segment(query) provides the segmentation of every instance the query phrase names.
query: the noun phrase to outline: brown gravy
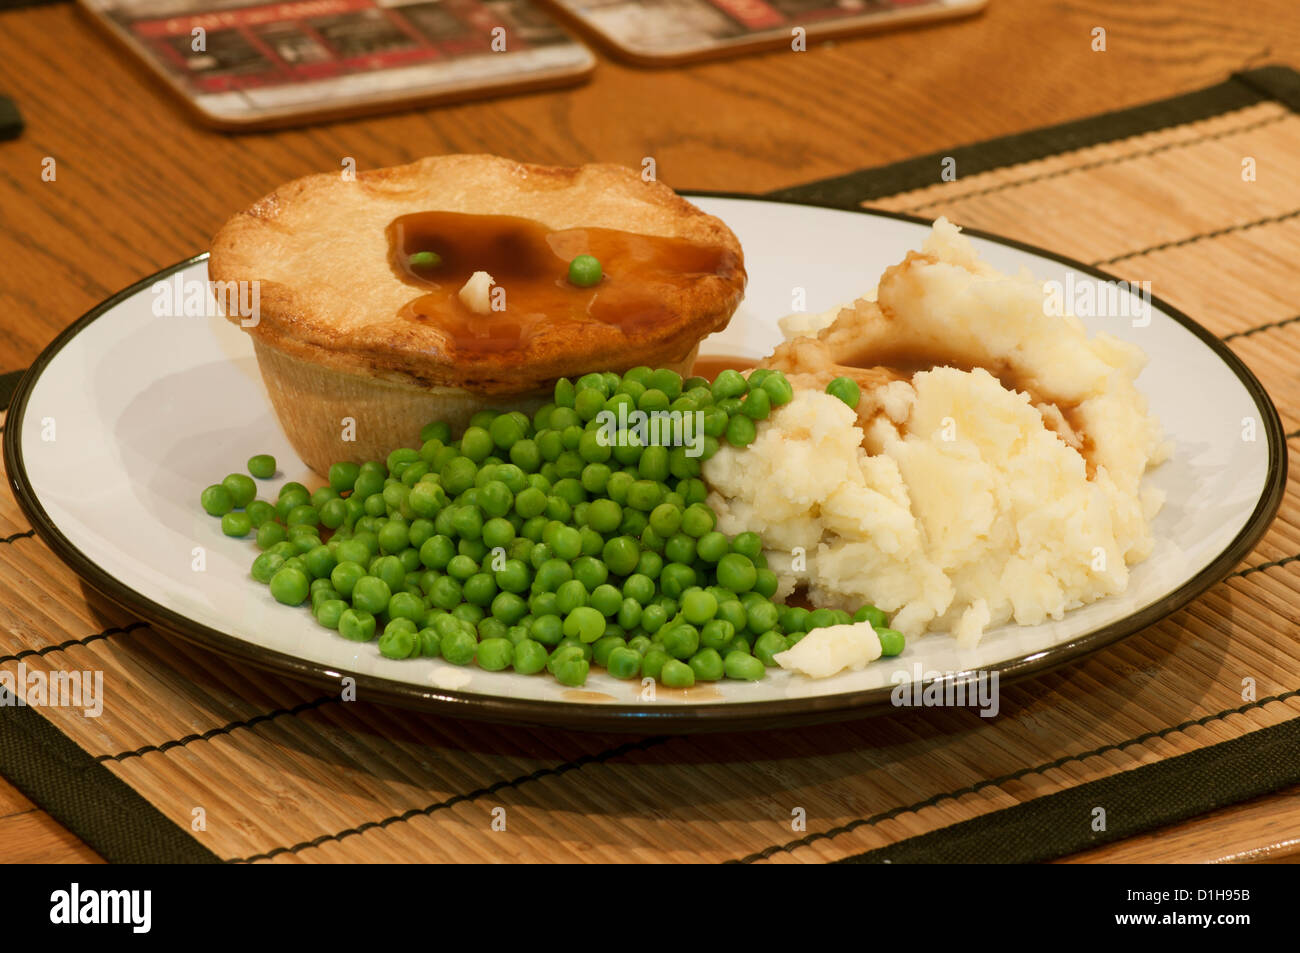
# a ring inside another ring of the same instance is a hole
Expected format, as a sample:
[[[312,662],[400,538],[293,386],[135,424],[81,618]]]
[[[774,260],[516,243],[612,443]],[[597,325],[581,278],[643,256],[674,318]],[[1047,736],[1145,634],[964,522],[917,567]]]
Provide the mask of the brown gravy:
[[[403,318],[436,324],[448,335],[459,353],[510,351],[524,346],[543,322],[599,322],[630,330],[650,326],[670,318],[669,304],[683,288],[710,276],[731,277],[741,268],[738,256],[726,247],[602,228],[551,229],[536,221],[520,217],[429,211],[398,216],[387,227],[391,268],[402,281],[424,292],[401,308]],[[473,312],[458,298],[459,290],[476,270],[490,273],[504,307],[484,315]],[[603,279],[591,288],[578,287],[568,282],[569,261],[581,254],[595,255],[602,267]],[[411,266],[410,255],[434,251],[442,260],[433,267]]]
[[[614,697],[606,693],[587,690],[570,689],[563,692],[562,696],[565,700],[570,701],[592,703],[599,703],[616,701]]]
[[[730,369],[740,371],[748,370],[754,367],[757,359],[723,355],[700,355],[696,360],[691,370],[691,375],[705,378],[711,382],[724,370]]]
[[[910,343],[896,347],[873,345],[867,350],[844,361],[843,366],[861,368],[882,368],[909,380],[916,373],[940,367],[951,367],[967,372],[979,367],[998,379],[1004,387],[1027,394],[1034,405],[1051,405],[1057,409],[1066,426],[1062,428],[1050,414],[1043,414],[1044,423],[1084,458],[1089,479],[1094,475],[1093,441],[1083,427],[1078,405],[1055,398],[1037,378],[1022,374],[1007,361],[985,361],[943,349]]]
[[[698,682],[689,688],[672,688],[659,683],[655,684],[656,698],[663,699],[672,699],[680,701],[693,701],[719,699],[723,697],[715,682]]]

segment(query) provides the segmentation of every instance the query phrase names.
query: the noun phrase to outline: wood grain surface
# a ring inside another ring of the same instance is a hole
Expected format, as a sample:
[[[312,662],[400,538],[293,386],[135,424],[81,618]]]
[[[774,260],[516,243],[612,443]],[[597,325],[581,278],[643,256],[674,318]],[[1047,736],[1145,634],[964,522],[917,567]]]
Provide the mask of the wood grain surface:
[[[994,0],[980,17],[815,46],[804,53],[777,52],[668,70],[634,69],[602,56],[593,80],[577,88],[270,133],[230,135],[199,128],[149,73],[129,60],[70,3],[0,13],[0,92],[15,99],[28,124],[24,136],[0,147],[0,371],[25,367],[59,330],[110,293],[201,249],[227,216],[287,178],[337,168],[350,156],[361,169],[401,163],[426,154],[485,151],[546,163],[656,161],[660,178],[678,188],[764,191],[1149,101],[1219,82],[1233,71],[1274,62],[1300,66],[1300,15],[1293,0],[1258,0],[1245,6],[1210,0],[1073,0]],[[1300,849],[1300,791],[1293,789],[1069,859],[1086,863],[1292,859]],[[84,863],[99,857],[4,781],[0,786],[0,860]],[[1090,32],[1099,25],[1107,30],[1107,52],[1092,52]],[[56,180],[42,181],[42,162],[54,159]]]

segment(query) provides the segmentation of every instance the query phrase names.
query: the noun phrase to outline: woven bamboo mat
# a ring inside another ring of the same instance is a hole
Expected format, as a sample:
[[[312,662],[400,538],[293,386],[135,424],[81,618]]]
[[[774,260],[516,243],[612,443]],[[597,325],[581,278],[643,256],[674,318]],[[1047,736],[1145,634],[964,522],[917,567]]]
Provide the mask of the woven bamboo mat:
[[[33,535],[7,490],[0,497],[0,668],[104,671],[107,702],[99,719],[60,709],[0,709],[5,774],[108,858],[313,862],[366,861],[723,861],[820,862],[917,845],[908,859],[945,857],[942,847],[977,831],[975,858],[1047,859],[1277,787],[1295,767],[1270,752],[1295,749],[1300,710],[1300,485],[1292,475],[1280,514],[1261,543],[1232,575],[1185,609],[1140,634],[1053,673],[1002,688],[1000,717],[985,720],[969,709],[926,709],[838,725],[760,734],[634,738],[466,723],[340,699],[199,650],[135,620],[89,590]],[[1226,339],[1259,377],[1278,406],[1293,449],[1300,432],[1300,118],[1278,101],[1260,100],[1204,119],[988,171],[874,200],[876,207],[932,215],[1035,243],[1140,281]],[[39,794],[48,776],[73,793],[53,807]],[[1091,803],[1108,808],[1110,833],[1093,831]],[[1250,750],[1265,757],[1266,768],[1233,767]],[[1256,182],[1241,179],[1245,157],[1255,159]],[[1152,791],[1164,791],[1177,804],[1153,805]],[[954,824],[952,836],[917,837]],[[1211,761],[1220,775],[1200,783]]]

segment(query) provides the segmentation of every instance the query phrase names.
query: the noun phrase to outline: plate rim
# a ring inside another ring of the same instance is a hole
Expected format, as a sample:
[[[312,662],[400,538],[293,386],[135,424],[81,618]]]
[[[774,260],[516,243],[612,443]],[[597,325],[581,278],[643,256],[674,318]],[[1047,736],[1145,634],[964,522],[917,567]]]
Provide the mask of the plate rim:
[[[29,396],[48,365],[80,332],[118,305],[156,283],[209,258],[205,251],[164,268],[109,296],[64,329],[44,348],[23,375],[11,396],[3,436],[3,457],[10,489],[39,538],[84,581],[106,598],[159,629],[221,655],[288,677],[339,690],[345,677],[353,679],[358,699],[430,711],[439,715],[510,724],[644,734],[666,731],[685,733],[791,727],[867,716],[897,709],[891,702],[893,686],[826,695],[758,701],[653,707],[526,699],[437,688],[344,670],[245,641],[188,618],[122,583],[78,549],[46,513],[27,474],[20,441]],[[1227,366],[1253,399],[1267,438],[1269,458],[1263,491],[1243,528],[1205,567],[1155,602],[1116,621],[1052,647],[1017,656],[981,670],[997,673],[1001,685],[1046,673],[1139,632],[1186,605],[1226,577],[1269,528],[1285,494],[1288,450],[1279,414],[1268,393],[1250,369],[1225,343],[1189,316],[1153,295],[1151,303],[1193,334]],[[683,197],[748,201],[831,210],[930,226],[934,219],[899,212],[723,191],[682,190]],[[1121,280],[1102,269],[1024,242],[974,228],[962,227],[962,233],[1044,258],[1102,280]],[[939,684],[970,684],[978,674],[964,670],[940,677]]]

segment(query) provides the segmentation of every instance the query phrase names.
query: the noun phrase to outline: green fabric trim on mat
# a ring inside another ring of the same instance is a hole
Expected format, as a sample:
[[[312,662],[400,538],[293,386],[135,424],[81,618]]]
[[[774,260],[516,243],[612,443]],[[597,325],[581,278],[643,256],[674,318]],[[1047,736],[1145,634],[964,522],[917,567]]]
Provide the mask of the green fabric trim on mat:
[[[841,863],[1028,863],[1047,861],[1163,827],[1300,782],[1300,717],[1278,725],[1259,729],[1241,737],[1110,776],[837,861]],[[1104,808],[1106,831],[1093,831],[1094,811]]]
[[[1274,98],[1300,113],[1300,73],[1283,66],[1270,66],[1235,75],[1221,84],[1164,100],[946,150],[884,166],[876,167],[769,193],[773,198],[844,208],[855,207],[863,202],[938,184],[943,160],[952,157],[961,176],[968,176],[1208,118]]]
[[[1300,782],[1300,718],[1284,724],[1083,785],[841,861],[846,862],[1025,862],[1051,859],[1168,824]],[[111,863],[219,863],[221,859],[56,728],[32,707],[0,707],[0,772],[25,795]],[[985,142],[771,193],[771,197],[813,204],[845,207],[935,183],[940,159],[951,154],[966,175],[1199,120],[1273,98],[1300,112],[1300,74],[1285,67],[1267,67],[1237,75],[1222,84],[1167,100]],[[1108,832],[1099,835],[1091,830],[1091,811],[1096,805],[1107,809]],[[0,375],[0,406],[5,406],[21,372]]]
[[[221,863],[220,858],[156,808],[31,707],[13,705],[0,710],[0,765],[6,778],[27,797],[109,861],[119,863]]]

